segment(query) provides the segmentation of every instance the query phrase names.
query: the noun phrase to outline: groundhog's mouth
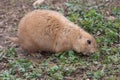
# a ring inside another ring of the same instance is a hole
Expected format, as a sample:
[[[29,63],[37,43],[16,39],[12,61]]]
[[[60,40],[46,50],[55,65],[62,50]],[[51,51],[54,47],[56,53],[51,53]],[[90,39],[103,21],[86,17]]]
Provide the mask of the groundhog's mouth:
[[[79,52],[79,53],[75,51],[74,52],[84,56],[90,56],[92,54],[94,53],[88,52]]]
[[[93,53],[87,52],[80,52],[81,55],[85,56],[89,56]]]

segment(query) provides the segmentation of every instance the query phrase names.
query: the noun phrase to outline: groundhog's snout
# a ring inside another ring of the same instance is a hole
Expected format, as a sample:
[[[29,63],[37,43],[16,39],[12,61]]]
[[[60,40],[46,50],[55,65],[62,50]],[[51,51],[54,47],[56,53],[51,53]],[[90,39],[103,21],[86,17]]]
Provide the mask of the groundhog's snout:
[[[91,51],[87,52],[86,51],[81,53],[84,55],[87,55],[88,56],[92,54],[93,54],[98,51],[98,48],[93,48],[95,49],[91,49]]]
[[[90,51],[90,53],[94,53],[98,51],[97,43],[95,47],[94,45],[94,49],[93,47]]]
[[[83,53],[82,51],[83,55],[90,55],[98,51],[97,44],[94,38],[90,41],[91,40],[87,40],[88,45],[87,46],[87,50],[85,47],[84,49]]]
[[[95,45],[93,49],[92,47],[90,51],[89,50],[90,54],[94,53],[98,51],[97,44],[95,44],[96,46]]]
[[[91,35],[87,33],[84,31],[80,34],[84,33],[82,36],[82,38],[76,40],[74,44],[73,45],[73,49],[78,53],[85,55],[89,55],[93,53],[97,52],[98,48],[97,50],[97,44],[95,38]]]

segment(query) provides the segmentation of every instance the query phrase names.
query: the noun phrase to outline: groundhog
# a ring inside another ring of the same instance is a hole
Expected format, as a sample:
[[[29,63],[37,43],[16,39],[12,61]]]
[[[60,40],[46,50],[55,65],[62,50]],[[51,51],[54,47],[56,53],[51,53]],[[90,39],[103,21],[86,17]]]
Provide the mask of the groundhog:
[[[72,50],[78,52],[76,53],[80,53],[82,52],[83,54],[87,54],[95,52],[97,49],[97,45],[95,40],[94,37],[87,32],[85,31],[80,27],[72,22],[71,22],[61,14],[55,11],[47,10],[35,10],[25,15],[21,20],[18,26],[18,38],[16,38],[17,41],[24,50],[31,53],[38,51],[38,50],[43,51],[60,52],[66,51],[68,50]]]

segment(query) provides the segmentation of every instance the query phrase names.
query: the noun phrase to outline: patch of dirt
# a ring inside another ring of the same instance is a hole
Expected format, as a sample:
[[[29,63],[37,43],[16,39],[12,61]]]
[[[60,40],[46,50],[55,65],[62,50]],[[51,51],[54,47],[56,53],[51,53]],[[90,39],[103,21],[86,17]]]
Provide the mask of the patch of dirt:
[[[0,45],[1,47],[5,47],[9,46],[9,41],[7,41],[6,36],[16,36],[16,34],[18,23],[25,13],[32,11],[33,9],[32,5],[33,1],[23,0],[0,0]]]

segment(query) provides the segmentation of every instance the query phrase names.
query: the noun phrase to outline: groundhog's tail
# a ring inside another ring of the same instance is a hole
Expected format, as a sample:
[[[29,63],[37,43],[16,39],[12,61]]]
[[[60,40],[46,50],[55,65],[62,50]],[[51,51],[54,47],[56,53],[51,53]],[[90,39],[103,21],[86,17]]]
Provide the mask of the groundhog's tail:
[[[17,44],[19,44],[19,40],[18,37],[7,37],[7,39],[12,41],[13,42]]]

